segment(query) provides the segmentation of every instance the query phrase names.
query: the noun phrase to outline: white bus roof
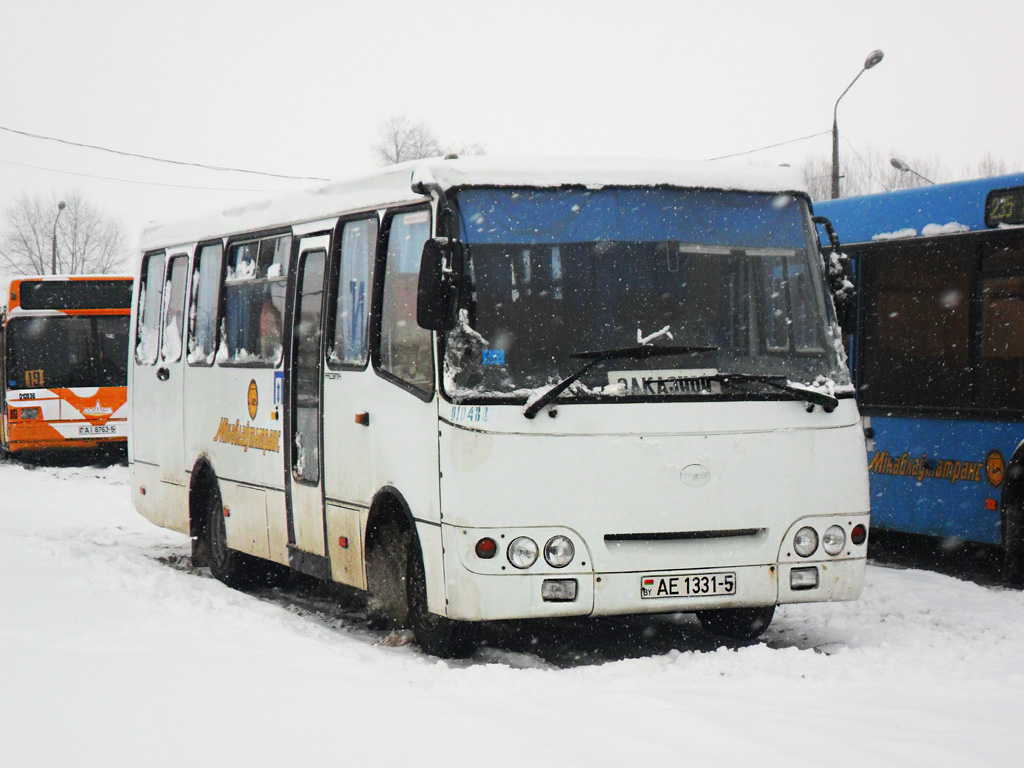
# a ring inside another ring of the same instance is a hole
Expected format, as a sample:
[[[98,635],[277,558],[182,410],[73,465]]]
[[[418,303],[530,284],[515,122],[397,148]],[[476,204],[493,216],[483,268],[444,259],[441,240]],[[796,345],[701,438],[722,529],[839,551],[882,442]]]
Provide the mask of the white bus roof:
[[[410,190],[413,181],[436,182],[446,189],[467,186],[519,186],[548,188],[566,186],[665,186],[774,193],[807,192],[803,176],[789,167],[755,167],[720,163],[614,159],[591,160],[549,159],[512,160],[484,157],[417,160],[395,165],[367,175],[337,181],[318,187],[187,219],[149,225],[143,229],[140,246],[144,251],[277,227],[327,219],[349,211],[379,208],[423,198]]]

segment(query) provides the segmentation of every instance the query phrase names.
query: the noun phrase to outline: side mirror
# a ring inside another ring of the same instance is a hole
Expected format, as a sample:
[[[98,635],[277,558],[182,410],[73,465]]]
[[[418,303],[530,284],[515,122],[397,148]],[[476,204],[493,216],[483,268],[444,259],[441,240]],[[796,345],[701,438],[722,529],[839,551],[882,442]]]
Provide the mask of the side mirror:
[[[447,238],[431,238],[424,243],[420,265],[417,296],[417,322],[420,327],[436,331],[446,331],[456,326],[459,288],[462,281],[462,246],[458,241]]]

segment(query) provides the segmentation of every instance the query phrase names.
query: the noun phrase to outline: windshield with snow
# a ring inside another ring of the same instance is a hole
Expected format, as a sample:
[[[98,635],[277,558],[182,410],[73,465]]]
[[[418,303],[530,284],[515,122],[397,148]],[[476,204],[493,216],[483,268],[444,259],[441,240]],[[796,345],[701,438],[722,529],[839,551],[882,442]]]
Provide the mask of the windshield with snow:
[[[444,392],[455,399],[478,397],[522,397],[566,378],[587,362],[580,355],[654,344],[689,349],[676,355],[618,356],[588,370],[563,396],[706,396],[723,392],[711,376],[726,373],[779,377],[801,383],[849,384],[822,278],[821,261],[804,199],[791,195],[686,189],[609,187],[598,189],[548,189],[466,188],[455,196],[466,261],[459,325],[446,336]]]
[[[31,388],[63,388],[109,386],[125,386],[127,382],[128,330],[129,319],[126,315],[84,317],[64,316],[11,318],[7,328],[7,386],[12,389]]]

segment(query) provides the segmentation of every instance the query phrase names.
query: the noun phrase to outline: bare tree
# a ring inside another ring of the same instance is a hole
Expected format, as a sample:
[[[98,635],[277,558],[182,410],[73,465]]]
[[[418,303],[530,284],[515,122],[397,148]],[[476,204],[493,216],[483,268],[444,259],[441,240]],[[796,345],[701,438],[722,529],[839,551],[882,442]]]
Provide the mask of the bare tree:
[[[398,115],[387,118],[378,128],[378,141],[371,147],[380,165],[388,165],[415,159],[437,156],[442,154],[441,144],[437,136],[423,121],[415,122],[405,115]]]
[[[58,199],[53,195],[46,197],[23,194],[8,207],[0,219],[0,267],[25,274],[51,274],[55,243],[56,272],[60,274],[109,273],[123,269],[130,257],[124,229],[120,221],[107,215],[87,200],[76,190],[63,197],[66,208],[60,211]]]
[[[384,166],[406,161],[439,156],[451,153],[462,155],[481,155],[486,153],[485,145],[478,143],[444,144],[433,130],[423,121],[414,121],[404,114],[387,118],[378,128],[378,141],[372,145],[371,149],[379,164]]]
[[[884,153],[872,147],[862,153],[847,152],[841,159],[841,197],[847,197],[946,182],[958,179],[991,176],[1009,172],[1007,164],[988,155],[975,166],[967,167],[959,176],[949,169],[938,156],[925,157],[906,154],[896,149]],[[809,158],[801,167],[812,199],[816,201],[826,200],[830,198],[831,159],[825,155]],[[906,171],[895,168],[891,161],[894,157],[901,161],[902,165],[913,170]]]

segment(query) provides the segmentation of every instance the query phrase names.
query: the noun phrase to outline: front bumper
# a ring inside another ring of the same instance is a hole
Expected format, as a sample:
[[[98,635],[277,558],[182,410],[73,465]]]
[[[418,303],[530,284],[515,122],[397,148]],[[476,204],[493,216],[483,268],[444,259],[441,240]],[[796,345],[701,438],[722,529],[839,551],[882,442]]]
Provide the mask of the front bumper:
[[[604,616],[688,612],[709,609],[752,607],[778,604],[854,600],[863,590],[866,556],[788,560],[783,553],[782,562],[744,566],[714,565],[675,569],[656,568],[624,572],[601,572],[582,567],[592,562],[589,552],[585,551],[567,569],[554,569],[541,561],[528,571],[517,571],[501,560],[502,554],[484,563],[474,563],[468,544],[477,538],[478,530],[442,526],[445,552],[458,555],[445,557],[446,616],[454,619],[476,621],[579,616]],[[734,573],[736,588],[734,594],[652,598],[641,598],[641,579],[652,574],[683,577],[698,573],[724,573]],[[576,582],[576,599],[567,602],[543,600],[542,591],[545,580],[572,580]],[[791,579],[793,569],[817,570],[817,584],[813,588],[793,589]],[[551,533],[566,529],[536,529],[530,532],[542,541]]]

